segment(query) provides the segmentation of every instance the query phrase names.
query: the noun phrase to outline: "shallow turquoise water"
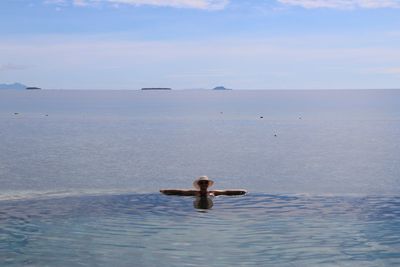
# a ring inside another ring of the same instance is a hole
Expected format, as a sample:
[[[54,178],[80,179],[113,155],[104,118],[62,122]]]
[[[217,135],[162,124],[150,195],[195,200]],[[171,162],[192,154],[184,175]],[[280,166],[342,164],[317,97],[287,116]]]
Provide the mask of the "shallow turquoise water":
[[[340,91],[230,91],[224,92],[192,91],[151,92],[131,91],[1,91],[0,99],[0,266],[199,266],[205,260],[215,266],[399,266],[400,201],[398,197],[400,190],[400,90]],[[190,188],[194,177],[206,174],[215,181],[215,189],[245,188],[251,193],[242,197],[214,197],[211,209],[199,210],[197,200],[190,197],[167,197],[157,193],[160,188]]]
[[[213,199],[212,209],[196,209],[192,203],[196,200],[191,197],[174,197],[157,194],[130,194],[128,195],[88,196],[51,199],[0,202],[0,260],[4,266],[198,266],[205,260],[209,266],[398,266],[400,262],[400,197],[352,197],[296,196],[253,194],[241,197],[218,197]]]

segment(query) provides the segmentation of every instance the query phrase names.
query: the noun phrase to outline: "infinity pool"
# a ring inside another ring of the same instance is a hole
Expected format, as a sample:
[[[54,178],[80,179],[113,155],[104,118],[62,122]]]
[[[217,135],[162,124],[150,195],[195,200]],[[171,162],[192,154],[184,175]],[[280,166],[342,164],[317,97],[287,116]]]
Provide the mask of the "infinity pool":
[[[240,197],[217,197],[212,199],[213,204],[210,209],[196,207],[196,199],[192,197],[179,197],[148,194],[103,195],[30,200],[0,201],[0,260],[3,266],[195,266],[204,265],[212,266],[398,266],[400,262],[400,197],[371,197],[293,196],[258,194],[250,194]]]

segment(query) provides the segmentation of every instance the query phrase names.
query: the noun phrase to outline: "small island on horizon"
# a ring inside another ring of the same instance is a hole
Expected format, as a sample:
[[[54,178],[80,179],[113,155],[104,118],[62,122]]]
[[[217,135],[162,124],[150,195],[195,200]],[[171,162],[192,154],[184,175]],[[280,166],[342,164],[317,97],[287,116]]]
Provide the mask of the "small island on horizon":
[[[233,89],[226,88],[223,86],[217,86],[212,89],[213,90],[231,90]]]
[[[41,88],[39,87],[27,86],[23,84],[15,82],[15,83],[8,84],[4,83],[5,84],[0,84],[0,89],[9,90],[41,90]]]
[[[28,87],[26,85],[19,83],[15,82],[15,83],[8,84],[4,83],[0,83],[0,89],[11,90],[24,90]]]

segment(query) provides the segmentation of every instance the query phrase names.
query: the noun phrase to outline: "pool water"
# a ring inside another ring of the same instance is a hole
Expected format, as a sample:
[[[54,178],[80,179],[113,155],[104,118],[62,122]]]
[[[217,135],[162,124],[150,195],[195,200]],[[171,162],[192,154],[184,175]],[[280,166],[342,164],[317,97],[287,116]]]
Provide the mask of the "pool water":
[[[212,199],[213,205],[209,210],[196,208],[196,197],[165,196],[158,194],[103,195],[15,201],[4,201],[0,203],[0,259],[3,266],[197,266],[205,263],[209,266],[398,266],[400,262],[400,197],[370,197],[288,196],[251,193],[245,196],[231,197],[220,196]]]

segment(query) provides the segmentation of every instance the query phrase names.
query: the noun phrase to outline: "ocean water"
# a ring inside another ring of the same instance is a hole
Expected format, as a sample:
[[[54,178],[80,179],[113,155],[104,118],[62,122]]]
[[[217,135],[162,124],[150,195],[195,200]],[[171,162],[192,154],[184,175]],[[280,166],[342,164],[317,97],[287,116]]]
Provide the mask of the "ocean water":
[[[400,90],[363,90],[213,91],[193,90],[171,91],[94,91],[43,90],[39,91],[0,91],[0,266],[198,266],[205,263],[212,266],[400,266]],[[237,197],[218,197],[206,200],[189,197],[163,196],[157,192],[162,188],[190,188],[194,177],[206,174],[215,181],[215,189],[242,188],[249,190],[249,195]]]

